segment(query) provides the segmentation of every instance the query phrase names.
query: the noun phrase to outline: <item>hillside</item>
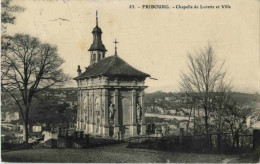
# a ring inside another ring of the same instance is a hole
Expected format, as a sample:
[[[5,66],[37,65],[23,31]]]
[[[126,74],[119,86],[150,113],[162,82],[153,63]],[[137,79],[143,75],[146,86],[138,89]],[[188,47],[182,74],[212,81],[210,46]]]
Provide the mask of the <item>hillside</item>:
[[[77,92],[75,88],[60,88],[58,89],[49,89],[44,91],[37,94],[33,101],[33,103],[31,109],[29,113],[29,122],[32,123],[52,123],[52,124],[64,122],[68,122],[68,119],[71,123],[76,121],[77,106]],[[20,111],[18,107],[15,102],[7,93],[3,92],[2,92],[1,96],[2,102],[2,107],[1,112],[4,113],[8,112],[10,113],[19,112],[19,115]],[[17,122],[22,122],[22,119],[21,114],[20,117],[20,121]]]
[[[152,109],[151,113],[152,112],[154,111],[156,114],[156,110],[152,110],[155,108],[153,107],[159,107],[163,109],[163,110],[167,110],[176,108],[180,108],[185,107],[182,105],[185,105],[185,101],[190,101],[188,97],[188,96],[185,95],[185,93],[175,93],[169,92],[169,93],[158,91],[157,92],[145,94],[145,107],[148,107]],[[236,101],[236,103],[240,106],[244,106],[253,108],[258,112],[260,113],[260,95],[258,94],[252,94],[235,92],[231,92],[230,95],[232,99]]]
[[[76,120],[77,105],[77,93],[76,88],[60,88],[58,89],[50,89],[45,91],[38,94],[36,99],[35,99],[34,103],[30,112],[30,122],[46,122],[53,123],[62,122],[66,122],[67,120],[74,121]],[[145,95],[145,103],[146,107],[156,106],[160,106],[164,108],[172,108],[172,105],[164,99],[169,98],[176,99],[181,97],[185,97],[185,93],[175,93],[169,92],[169,93],[158,91],[159,92],[149,93]],[[256,94],[251,94],[235,92],[231,92],[231,97],[236,100],[239,105],[253,107],[260,112],[260,108],[257,108],[258,104],[256,104],[260,102],[260,95]],[[9,112],[11,113],[16,112],[20,112],[14,101],[5,93],[3,91],[1,96],[2,100],[2,112]],[[72,103],[75,103],[75,105],[71,106]]]

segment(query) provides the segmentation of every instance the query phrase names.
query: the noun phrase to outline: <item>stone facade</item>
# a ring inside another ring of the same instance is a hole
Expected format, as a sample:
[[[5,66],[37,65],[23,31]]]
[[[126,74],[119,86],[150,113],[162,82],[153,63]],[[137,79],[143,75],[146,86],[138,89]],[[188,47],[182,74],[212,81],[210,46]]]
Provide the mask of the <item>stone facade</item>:
[[[104,77],[99,78],[95,78],[82,81],[78,82],[78,100],[79,106],[77,124],[77,129],[88,133],[99,135],[107,136],[111,136],[115,135],[119,132],[124,136],[133,136],[147,133],[146,132],[146,128],[144,114],[144,90],[146,87],[143,82],[116,81],[116,80],[111,81]],[[114,108],[114,117],[112,118],[110,117],[109,110],[111,103]],[[137,109],[138,103],[141,110],[139,114],[137,113]]]

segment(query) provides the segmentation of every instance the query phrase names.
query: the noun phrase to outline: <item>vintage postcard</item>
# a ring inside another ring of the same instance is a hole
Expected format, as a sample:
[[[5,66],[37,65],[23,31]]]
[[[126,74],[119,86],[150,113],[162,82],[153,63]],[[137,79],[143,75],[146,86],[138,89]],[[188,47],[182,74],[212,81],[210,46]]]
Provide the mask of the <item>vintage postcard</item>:
[[[1,162],[66,163],[258,163],[260,155],[260,126],[259,41],[259,23],[260,17],[259,0],[91,0],[1,0]]]

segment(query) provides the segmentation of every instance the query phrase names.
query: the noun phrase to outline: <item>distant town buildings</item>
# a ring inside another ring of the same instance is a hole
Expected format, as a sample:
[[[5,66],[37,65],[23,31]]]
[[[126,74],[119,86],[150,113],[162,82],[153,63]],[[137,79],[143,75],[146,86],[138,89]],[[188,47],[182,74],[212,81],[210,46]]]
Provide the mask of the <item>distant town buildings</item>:
[[[33,125],[32,128],[32,132],[42,132],[42,126],[40,125]]]
[[[56,88],[54,89],[48,89],[38,93],[37,95],[37,99],[35,99],[31,109],[30,114],[29,131],[31,136],[41,136],[42,131],[46,130],[48,123],[51,123],[53,127],[57,124],[61,123],[62,119],[68,119],[68,125],[71,121],[71,127],[73,127],[74,122],[76,118],[77,102],[77,92],[76,88]],[[9,95],[3,92],[1,96],[2,100],[1,119],[2,123],[1,126],[2,138],[4,142],[18,143],[22,142],[23,132],[23,126],[22,119],[19,108],[16,106],[15,102],[11,99]]]

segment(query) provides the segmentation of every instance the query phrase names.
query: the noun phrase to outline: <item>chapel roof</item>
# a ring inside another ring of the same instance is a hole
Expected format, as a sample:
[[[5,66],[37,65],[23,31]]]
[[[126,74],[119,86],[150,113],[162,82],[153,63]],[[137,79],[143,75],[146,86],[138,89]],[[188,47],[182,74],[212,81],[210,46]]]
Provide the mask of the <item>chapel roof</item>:
[[[136,69],[130,65],[122,59],[116,55],[115,55],[104,58],[97,63],[89,66],[88,68],[87,66],[85,72],[74,78],[74,80],[76,80],[93,77],[98,76],[120,76],[139,77],[150,77],[150,75],[140,71]]]

